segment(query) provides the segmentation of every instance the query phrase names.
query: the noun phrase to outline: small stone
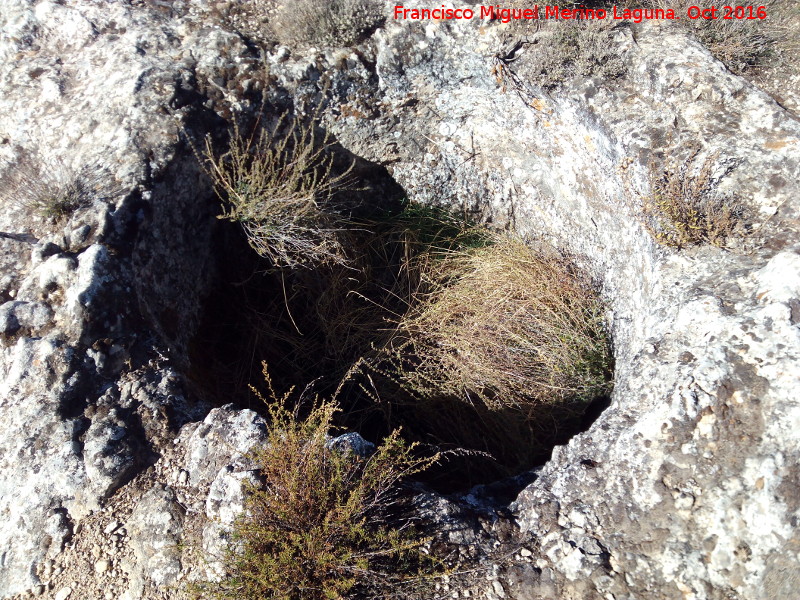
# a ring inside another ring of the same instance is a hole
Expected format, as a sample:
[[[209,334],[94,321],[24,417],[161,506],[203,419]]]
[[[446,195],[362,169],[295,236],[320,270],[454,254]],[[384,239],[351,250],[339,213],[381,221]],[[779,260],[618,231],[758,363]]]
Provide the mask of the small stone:
[[[112,533],[121,526],[121,525],[120,521],[115,520],[105,527],[104,532],[107,535]]]
[[[43,578],[48,579],[51,575],[53,571],[54,561],[52,560],[48,560],[43,563],[41,570],[41,574]]]
[[[72,588],[66,587],[59,590],[55,595],[54,600],[67,600],[72,592]]]
[[[495,593],[499,598],[504,598],[506,597],[505,590],[504,591],[502,584],[498,581],[496,580],[492,582],[492,586]]]
[[[99,574],[105,573],[110,567],[109,561],[104,559],[96,562],[94,566],[95,572]]]
[[[532,556],[532,552],[528,549],[523,547],[520,551],[520,555],[523,557],[528,558]]]
[[[178,481],[179,485],[184,485],[187,483],[188,479],[188,471],[185,470],[181,470],[179,475],[178,477]]]
[[[35,586],[32,590],[33,595],[36,596],[40,596],[44,593],[45,589],[43,585],[37,585],[39,586]]]

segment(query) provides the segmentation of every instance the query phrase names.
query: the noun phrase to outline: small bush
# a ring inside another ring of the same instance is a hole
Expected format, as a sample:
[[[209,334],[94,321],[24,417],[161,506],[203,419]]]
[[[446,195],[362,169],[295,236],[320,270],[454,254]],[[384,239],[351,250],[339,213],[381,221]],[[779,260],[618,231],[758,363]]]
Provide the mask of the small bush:
[[[213,598],[229,600],[328,600],[348,597],[379,598],[402,598],[407,590],[419,585],[437,569],[436,563],[421,551],[424,542],[407,518],[402,518],[401,485],[403,480],[429,467],[438,458],[417,458],[414,445],[405,445],[396,430],[367,458],[353,452],[330,447],[329,434],[337,408],[333,402],[318,402],[306,419],[300,419],[296,410],[287,409],[288,395],[276,399],[267,376],[267,384],[273,396],[270,406],[270,444],[251,453],[261,485],[247,487],[245,512],[235,523],[232,542],[225,561],[227,575],[221,582],[205,586]]]
[[[277,267],[307,267],[327,263],[346,263],[345,253],[339,239],[340,232],[346,225],[346,219],[332,207],[331,201],[334,194],[349,187],[349,169],[335,175],[329,135],[318,136],[314,121],[305,124],[300,118],[288,119],[284,114],[274,125],[262,127],[247,137],[235,126],[228,151],[218,157],[209,138],[205,140],[204,165],[225,208],[221,217],[242,224],[252,248],[262,256],[270,258]]]
[[[693,169],[694,160],[698,153],[694,152],[685,162],[659,170],[651,165],[651,196],[645,199],[643,206],[646,226],[660,244],[679,249],[700,244],[709,244],[720,247],[724,246],[728,238],[740,227],[745,209],[732,198],[722,194],[716,189],[719,178],[731,169],[715,176],[716,155],[709,155],[698,169]]]
[[[278,9],[271,26],[272,33],[279,42],[286,45],[318,45],[324,47],[339,47],[351,45],[359,41],[382,23],[384,17],[380,4],[375,0],[327,0],[323,2],[316,0],[296,0]]]
[[[481,402],[491,410],[519,409],[526,411],[530,406],[583,398],[588,399],[607,389],[607,379],[610,356],[604,331],[601,305],[586,282],[571,273],[560,258],[552,254],[535,255],[522,241],[499,236],[494,244],[466,251],[448,254],[425,265],[426,290],[398,323],[398,334],[389,349],[399,382],[417,398],[456,397],[470,403]]]

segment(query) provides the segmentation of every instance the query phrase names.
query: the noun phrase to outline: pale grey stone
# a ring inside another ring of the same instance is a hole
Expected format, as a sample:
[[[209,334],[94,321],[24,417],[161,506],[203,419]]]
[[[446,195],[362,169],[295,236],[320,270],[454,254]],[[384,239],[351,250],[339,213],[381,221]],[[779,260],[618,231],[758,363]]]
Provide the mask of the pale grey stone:
[[[239,33],[208,21],[207,2],[177,4],[171,16],[122,2],[4,0],[0,9],[0,140],[0,177],[5,181],[28,160],[73,174],[93,164],[115,192],[98,192],[63,223],[46,223],[9,184],[0,188],[0,515],[0,598],[41,588],[37,567],[59,556],[78,523],[119,486],[161,459],[182,470],[179,500],[197,514],[217,517],[201,533],[203,545],[218,553],[243,502],[241,484],[253,472],[246,453],[266,440],[266,425],[255,413],[230,406],[213,411],[191,397],[182,378],[213,272],[214,197],[180,135],[198,121],[227,119],[248,105],[241,92],[261,84],[264,64],[269,70],[267,98],[318,98],[320,76],[331,81],[324,122],[349,152],[385,167],[413,200],[481,210],[485,219],[534,239],[547,239],[568,252],[596,279],[606,300],[617,365],[612,404],[589,429],[559,449],[510,507],[511,516],[491,516],[493,489],[478,490],[465,500],[420,493],[420,507],[464,553],[486,560],[493,546],[531,549],[530,566],[496,566],[474,597],[664,599],[767,598],[791,593],[797,574],[796,529],[800,518],[797,372],[800,359],[800,237],[798,117],[715,60],[694,39],[650,23],[616,28],[615,40],[628,75],[612,82],[579,77],[555,95],[530,87],[502,89],[491,69],[508,36],[501,23],[388,21],[362,48],[300,52],[282,47],[256,55]],[[686,160],[695,145],[703,157],[717,154],[719,189],[736,194],[751,210],[751,236],[733,243],[732,252],[707,247],[675,252],[658,246],[642,224],[641,202],[652,193],[648,175],[652,159]],[[192,569],[176,553],[185,516],[175,492],[161,483],[152,488],[128,529],[137,559],[127,598],[141,597],[154,582],[173,582]],[[509,66],[527,83],[535,53],[524,51]],[[348,104],[373,108],[369,119],[341,109]]]

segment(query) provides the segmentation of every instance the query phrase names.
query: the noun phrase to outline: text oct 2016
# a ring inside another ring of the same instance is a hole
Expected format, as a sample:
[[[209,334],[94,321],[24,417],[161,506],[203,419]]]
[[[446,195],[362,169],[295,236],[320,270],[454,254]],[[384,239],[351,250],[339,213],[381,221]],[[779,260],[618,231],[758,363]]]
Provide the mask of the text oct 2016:
[[[402,5],[394,5],[393,18],[397,20],[421,21],[426,20],[471,20],[477,18],[483,20],[498,20],[505,23],[515,20],[553,19],[558,20],[588,20],[595,19],[628,20],[638,23],[644,20],[678,20],[682,18],[693,20],[714,20],[718,19],[733,20],[762,20],[767,18],[767,6],[745,5],[716,5],[706,6],[694,5],[686,8],[686,13],[682,15],[671,9],[639,9],[619,8],[616,4],[607,10],[582,7],[562,8],[557,5],[540,5],[536,4],[526,8],[507,8],[499,5],[482,5],[475,8],[454,8],[443,5],[433,8],[407,8]]]

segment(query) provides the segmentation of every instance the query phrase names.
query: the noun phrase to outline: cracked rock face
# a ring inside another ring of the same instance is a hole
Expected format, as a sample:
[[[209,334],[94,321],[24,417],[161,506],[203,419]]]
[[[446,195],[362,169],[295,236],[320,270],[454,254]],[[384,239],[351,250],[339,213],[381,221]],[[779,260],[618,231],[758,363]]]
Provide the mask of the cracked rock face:
[[[486,220],[553,243],[576,257],[597,281],[607,302],[616,358],[615,390],[610,406],[588,430],[559,448],[507,510],[481,522],[491,494],[446,499],[430,494],[419,501],[485,569],[486,576],[466,587],[475,597],[533,599],[740,599],[793,597],[799,576],[800,402],[796,395],[800,342],[800,121],[749,82],[731,74],[692,38],[652,24],[618,28],[613,39],[628,74],[611,82],[582,76],[554,94],[497,80],[493,60],[509,37],[503,24],[389,21],[356,51],[268,48],[263,57],[204,2],[146,6],[125,2],[4,0],[0,10],[0,473],[0,597],[178,598],[184,582],[218,573],[219,566],[186,548],[218,556],[242,503],[241,482],[251,475],[245,452],[266,439],[264,422],[252,411],[208,406],[185,379],[203,296],[215,275],[213,194],[181,132],[200,138],[249,106],[252,92],[314,103],[325,95],[323,122],[348,151],[386,167],[412,199],[480,210]],[[748,206],[749,235],[734,240],[727,251],[707,246],[675,252],[657,245],[643,223],[642,200],[652,194],[649,165],[655,160],[684,164],[695,152],[714,159],[719,188]],[[42,215],[24,175],[32,173],[54,190],[95,164],[99,180],[77,209],[55,221]],[[508,67],[525,83],[536,65],[525,51]],[[515,559],[503,561],[490,551],[495,543]],[[358,452],[368,444],[354,438],[342,441]]]

